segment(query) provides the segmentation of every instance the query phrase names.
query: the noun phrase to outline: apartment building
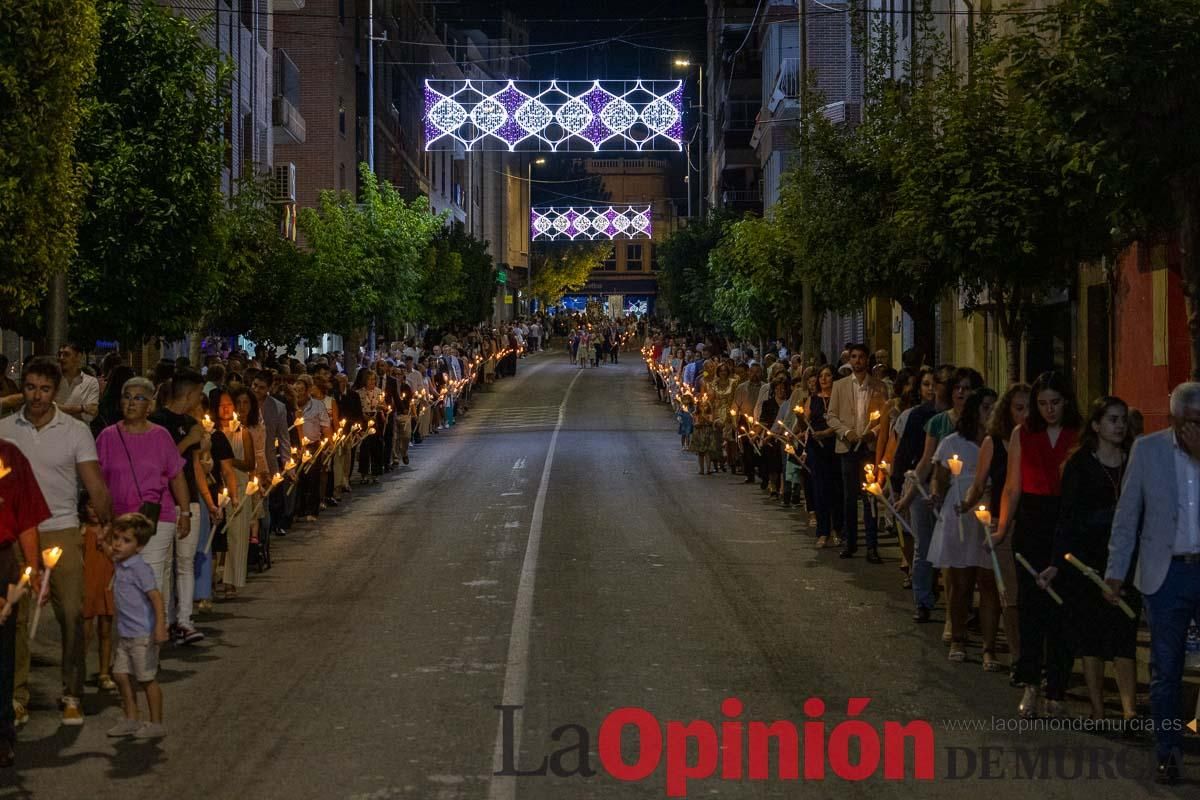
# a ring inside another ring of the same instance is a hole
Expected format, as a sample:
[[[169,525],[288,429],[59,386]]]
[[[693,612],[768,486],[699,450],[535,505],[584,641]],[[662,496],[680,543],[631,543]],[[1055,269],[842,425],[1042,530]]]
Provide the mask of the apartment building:
[[[736,213],[751,212],[761,214],[763,209],[761,165],[750,141],[761,106],[761,55],[754,39],[755,33],[752,23],[758,3],[751,0],[709,0],[708,7],[705,106],[708,112],[706,121],[705,186],[709,208],[730,210]]]
[[[618,307],[623,312],[654,313],[657,300],[658,245],[677,229],[679,220],[671,190],[672,170],[668,159],[647,156],[629,158],[619,157],[581,158],[579,163],[585,173],[601,177],[602,193],[609,197],[603,204],[617,206],[651,206],[651,237],[613,240],[601,267],[592,272],[587,283],[580,291],[564,297],[562,303],[567,308],[583,310],[589,301],[608,302],[611,311]]]

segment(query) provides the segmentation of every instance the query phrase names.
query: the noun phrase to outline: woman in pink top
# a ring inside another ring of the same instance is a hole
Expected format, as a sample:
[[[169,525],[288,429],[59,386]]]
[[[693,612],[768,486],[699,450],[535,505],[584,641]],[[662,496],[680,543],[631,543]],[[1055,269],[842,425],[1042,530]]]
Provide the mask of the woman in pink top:
[[[175,537],[184,538],[190,534],[189,491],[183,471],[185,461],[178,451],[170,433],[164,428],[149,421],[148,416],[153,409],[154,386],[147,378],[135,377],[123,383],[120,401],[123,420],[104,429],[96,440],[97,453],[103,476],[112,498],[114,516],[138,511],[143,503],[157,504],[160,509],[155,533],[142,552],[143,558],[153,570],[166,608],[170,607],[172,589],[168,567],[173,563]]]

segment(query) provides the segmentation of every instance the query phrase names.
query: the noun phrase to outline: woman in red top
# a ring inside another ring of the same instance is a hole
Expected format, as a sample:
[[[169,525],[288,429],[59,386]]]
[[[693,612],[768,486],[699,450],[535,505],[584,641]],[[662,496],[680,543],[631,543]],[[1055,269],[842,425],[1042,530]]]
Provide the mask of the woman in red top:
[[[1069,381],[1058,372],[1047,372],[1038,377],[1031,390],[1032,406],[1027,420],[1013,431],[1009,444],[1008,473],[1002,497],[996,544],[1003,541],[1015,524],[1013,546],[1039,573],[1051,564],[1054,533],[1059,516],[1062,466],[1076,445],[1082,421]],[[1021,649],[1013,677],[1026,688],[1018,710],[1022,717],[1036,716],[1043,666],[1046,674],[1046,714],[1057,717],[1063,713],[1063,703],[1073,661],[1061,608],[1039,587],[1035,577],[1023,569],[1018,570],[1019,621]]]

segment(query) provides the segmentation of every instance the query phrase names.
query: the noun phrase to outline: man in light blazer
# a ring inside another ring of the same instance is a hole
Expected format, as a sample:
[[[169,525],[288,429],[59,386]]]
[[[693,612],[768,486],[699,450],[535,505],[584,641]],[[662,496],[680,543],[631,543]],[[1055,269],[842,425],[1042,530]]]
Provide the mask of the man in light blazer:
[[[1192,382],[1178,385],[1170,397],[1171,428],[1139,438],[1133,446],[1112,526],[1106,577],[1114,603],[1137,551],[1133,583],[1144,596],[1151,634],[1151,705],[1157,745],[1158,783],[1174,784],[1179,778],[1183,719],[1180,708],[1186,637],[1190,622],[1200,616],[1200,383]]]
[[[877,550],[878,529],[870,495],[862,490],[865,464],[874,460],[874,442],[878,423],[872,424],[869,413],[880,409],[882,402],[882,384],[869,376],[869,352],[865,344],[852,344],[847,348],[851,374],[833,383],[827,419],[828,424],[836,433],[836,452],[842,480],[844,519],[844,545],[840,558],[851,558],[857,551],[858,501],[862,500],[868,563],[882,563]]]

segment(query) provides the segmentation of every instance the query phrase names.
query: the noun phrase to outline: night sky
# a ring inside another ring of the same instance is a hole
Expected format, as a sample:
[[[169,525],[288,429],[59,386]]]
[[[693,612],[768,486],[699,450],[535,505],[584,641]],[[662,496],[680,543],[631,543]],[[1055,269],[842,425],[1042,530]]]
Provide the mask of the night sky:
[[[678,78],[685,72],[671,65],[675,57],[687,56],[696,62],[704,57],[705,4],[703,0],[580,0],[570,2],[538,2],[520,0],[510,2],[478,4],[469,2],[441,5],[439,16],[446,21],[459,16],[464,24],[481,16],[496,18],[498,10],[507,8],[528,21],[531,41],[531,78],[583,79]],[[615,38],[623,41],[604,41]]]

